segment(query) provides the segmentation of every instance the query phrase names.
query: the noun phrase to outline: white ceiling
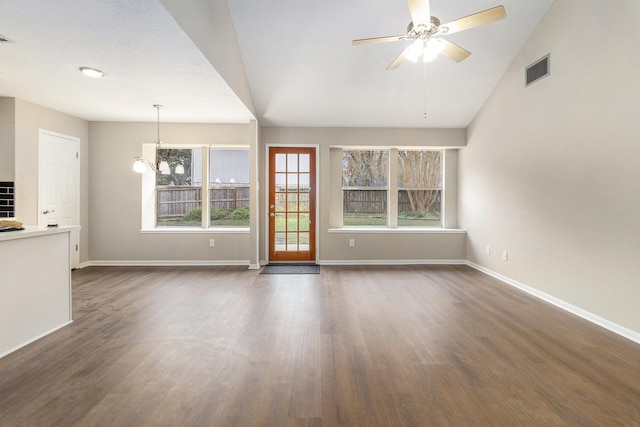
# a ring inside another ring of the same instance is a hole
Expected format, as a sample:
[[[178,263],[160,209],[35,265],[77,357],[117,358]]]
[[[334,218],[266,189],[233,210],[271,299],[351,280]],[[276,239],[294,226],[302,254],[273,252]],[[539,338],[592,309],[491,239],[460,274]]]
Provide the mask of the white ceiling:
[[[152,104],[162,104],[161,119],[165,121],[184,122],[246,122],[253,117],[158,0],[0,0],[0,33],[13,43],[0,43],[0,96],[16,97],[85,119],[95,121],[154,121],[157,113]],[[97,80],[82,75],[77,69],[82,66],[98,68],[106,73],[104,78]]]
[[[259,122],[264,125],[293,126],[416,127],[467,127],[532,31],[554,0],[431,0],[431,13],[444,23],[501,4],[505,6],[507,19],[446,37],[473,53],[460,64],[441,56],[427,65],[426,72],[422,64],[405,63],[392,72],[384,70],[408,42],[351,46],[351,39],[403,34],[410,19],[407,0],[228,0]],[[0,96],[16,97],[91,121],[155,121],[154,102],[165,105],[160,117],[164,122],[242,123],[254,118],[158,0],[0,0],[0,34],[13,42],[0,44]],[[107,75],[98,81],[84,76],[77,70],[81,65],[102,69]]]

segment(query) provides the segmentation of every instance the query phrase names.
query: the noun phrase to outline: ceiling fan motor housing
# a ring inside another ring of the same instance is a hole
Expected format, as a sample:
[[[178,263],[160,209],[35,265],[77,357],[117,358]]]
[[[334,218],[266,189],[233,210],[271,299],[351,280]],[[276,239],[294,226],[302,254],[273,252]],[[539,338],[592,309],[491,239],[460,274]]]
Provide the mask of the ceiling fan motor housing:
[[[413,21],[409,22],[407,29],[407,39],[413,39],[421,38],[427,40],[436,34],[445,32],[441,31],[440,25],[440,21],[437,17],[431,16],[430,19],[430,25],[428,26],[420,25],[415,28]]]

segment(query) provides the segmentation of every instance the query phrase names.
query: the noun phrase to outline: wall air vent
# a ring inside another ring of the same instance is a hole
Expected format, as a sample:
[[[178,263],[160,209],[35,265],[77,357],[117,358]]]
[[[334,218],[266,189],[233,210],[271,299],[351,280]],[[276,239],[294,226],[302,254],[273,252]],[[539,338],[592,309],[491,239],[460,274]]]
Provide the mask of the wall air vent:
[[[526,68],[526,75],[525,73],[526,82],[525,87],[545,77],[550,75],[550,54],[548,54],[535,62]]]

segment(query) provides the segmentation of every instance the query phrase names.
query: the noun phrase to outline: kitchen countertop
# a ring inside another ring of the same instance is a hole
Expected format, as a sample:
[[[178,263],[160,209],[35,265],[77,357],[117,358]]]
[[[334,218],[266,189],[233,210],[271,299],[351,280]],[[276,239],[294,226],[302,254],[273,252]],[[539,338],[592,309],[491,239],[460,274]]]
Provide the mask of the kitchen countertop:
[[[80,226],[68,226],[48,227],[26,226],[24,230],[10,231],[0,233],[0,242],[25,238],[68,232],[80,229]]]

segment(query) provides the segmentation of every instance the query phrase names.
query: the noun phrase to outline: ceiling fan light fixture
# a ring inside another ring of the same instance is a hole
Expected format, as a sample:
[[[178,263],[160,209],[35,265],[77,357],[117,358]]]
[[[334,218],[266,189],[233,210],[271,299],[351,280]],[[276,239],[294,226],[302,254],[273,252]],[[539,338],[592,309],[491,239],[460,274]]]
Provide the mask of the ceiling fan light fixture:
[[[444,43],[439,39],[431,39],[425,44],[425,48],[423,54],[423,62],[429,62],[433,60],[441,53],[444,48]]]
[[[465,49],[445,39],[440,40],[441,46],[436,45],[438,53],[434,53],[430,48],[427,52],[427,45],[434,36],[440,37],[494,22],[506,18],[506,11],[502,5],[456,19],[442,24],[438,18],[430,15],[430,10],[429,0],[408,0],[412,20],[408,23],[406,35],[387,36],[353,40],[352,45],[358,45],[409,40],[414,40],[413,44],[405,48],[387,68],[387,70],[396,69],[404,60],[416,63],[422,54],[425,63],[434,59],[441,53],[446,57],[456,62],[460,62],[468,57],[472,53]]]
[[[416,63],[423,52],[425,44],[423,39],[417,39],[409,46],[405,54],[405,58],[411,62]]]

